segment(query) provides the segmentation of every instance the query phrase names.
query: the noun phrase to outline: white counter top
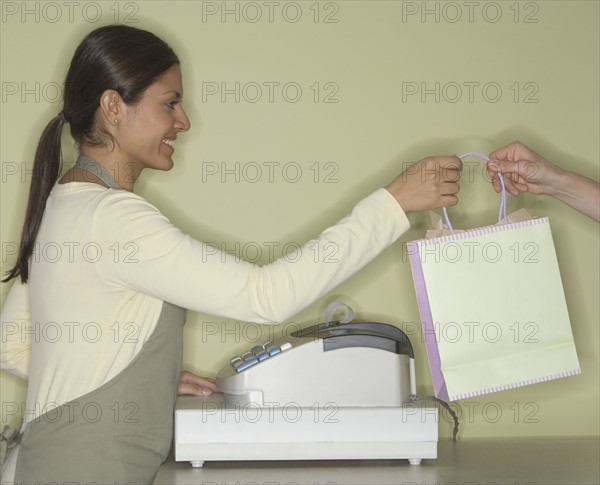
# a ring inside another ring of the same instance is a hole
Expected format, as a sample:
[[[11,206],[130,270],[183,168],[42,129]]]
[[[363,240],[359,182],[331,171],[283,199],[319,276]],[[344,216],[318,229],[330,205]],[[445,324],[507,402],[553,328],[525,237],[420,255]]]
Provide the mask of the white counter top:
[[[187,462],[175,463],[172,458],[163,464],[155,480],[155,485],[325,485],[438,485],[447,484],[458,485],[600,485],[600,443],[600,439],[508,439],[466,440],[455,443],[446,441],[438,443],[438,458],[434,460],[424,460],[420,466],[410,466],[406,460],[269,461],[221,462],[207,462],[204,467],[195,469]]]

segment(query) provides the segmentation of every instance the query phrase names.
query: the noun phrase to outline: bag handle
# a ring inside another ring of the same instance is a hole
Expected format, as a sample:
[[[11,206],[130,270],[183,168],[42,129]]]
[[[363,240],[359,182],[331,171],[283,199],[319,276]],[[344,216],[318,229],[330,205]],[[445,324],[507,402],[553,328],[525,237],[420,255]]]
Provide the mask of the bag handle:
[[[500,206],[499,210],[498,221],[499,223],[504,215],[504,220],[508,225],[508,221],[506,209],[506,191],[504,182],[502,174],[498,172],[499,179],[502,187],[502,193]],[[461,160],[467,157],[471,156],[479,158],[489,163],[491,160],[484,155],[474,152],[470,152],[465,154],[458,157]],[[443,211],[446,224],[453,236],[455,234],[454,230],[450,222],[446,208],[447,207],[443,207]]]

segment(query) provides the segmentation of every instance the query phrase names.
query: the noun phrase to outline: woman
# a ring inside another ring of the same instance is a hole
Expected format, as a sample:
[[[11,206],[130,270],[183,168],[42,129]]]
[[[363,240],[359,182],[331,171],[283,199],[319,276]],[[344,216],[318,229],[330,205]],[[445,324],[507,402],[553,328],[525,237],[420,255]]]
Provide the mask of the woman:
[[[132,192],[136,181],[143,169],[170,170],[176,137],[191,127],[182,105],[183,90],[178,58],[169,46],[149,32],[118,25],[99,28],[88,35],[75,52],[66,78],[63,110],[47,125],[37,148],[20,254],[6,281],[16,277],[2,312],[3,338],[0,356],[1,368],[29,380],[21,444],[10,456],[5,480],[26,483],[46,482],[151,483],[171,444],[173,410],[182,358],[182,327],[185,317],[184,308],[252,322],[283,322],[360,269],[410,227],[405,213],[456,204],[461,164],[457,157],[437,157],[421,160],[391,182],[357,204],[353,212],[306,245],[336,244],[338,263],[316,263],[308,250],[261,267],[210,250],[172,225],[154,206]],[[76,165],[59,180],[61,131],[66,122],[81,151]],[[209,388],[215,384],[188,376],[182,379]],[[60,253],[47,256],[52,247],[63,249]]]

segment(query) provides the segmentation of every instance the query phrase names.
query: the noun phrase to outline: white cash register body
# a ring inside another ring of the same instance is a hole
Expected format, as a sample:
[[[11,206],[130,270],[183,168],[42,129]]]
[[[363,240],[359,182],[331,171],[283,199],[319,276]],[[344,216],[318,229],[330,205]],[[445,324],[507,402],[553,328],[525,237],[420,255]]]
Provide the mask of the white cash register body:
[[[207,461],[254,460],[393,459],[407,458],[412,465],[418,465],[425,458],[437,458],[438,412],[436,406],[412,401],[416,394],[413,351],[408,336],[392,325],[372,322],[334,323],[316,325],[294,333],[291,337],[258,345],[235,357],[217,374],[217,384],[224,393],[206,397],[182,396],[177,399],[175,414],[175,460],[189,461],[197,468]]]

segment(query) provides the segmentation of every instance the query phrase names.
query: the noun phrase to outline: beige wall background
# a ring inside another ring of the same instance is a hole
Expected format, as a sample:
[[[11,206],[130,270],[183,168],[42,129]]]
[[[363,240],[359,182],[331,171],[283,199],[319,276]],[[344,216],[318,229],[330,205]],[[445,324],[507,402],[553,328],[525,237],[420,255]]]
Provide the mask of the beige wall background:
[[[182,61],[186,107],[193,129],[176,141],[175,168],[169,172],[144,173],[135,190],[161,209],[177,225],[199,239],[221,245],[261,264],[296,244],[301,244],[347,213],[358,200],[389,181],[409,163],[430,155],[490,151],[514,140],[522,140],[560,166],[599,180],[599,3],[595,1],[500,1],[496,2],[310,1],[242,2],[160,1],[114,2],[2,2],[1,37],[1,212],[2,272],[16,262],[9,245],[19,241],[29,187],[31,163],[38,137],[46,123],[61,109],[61,86],[73,51],[84,35],[94,28],[117,21],[154,31],[174,46]],[[526,195],[509,201],[509,210],[525,207],[534,215],[550,217],[582,375],[460,401],[462,438],[599,436],[599,224],[551,199]],[[354,307],[359,318],[393,323],[407,332],[415,347],[419,394],[433,393],[405,242],[422,237],[428,225],[427,214],[410,215],[412,229],[368,267],[281,326],[267,327],[190,312],[185,331],[185,368],[210,376],[249,343],[319,321],[327,304],[339,298]],[[460,205],[451,210],[456,228],[493,224],[499,200],[483,175],[482,165],[472,165],[463,175]],[[2,372],[2,422],[17,426],[26,392],[26,383]],[[63,148],[67,164],[73,164],[76,151],[66,129]],[[450,437],[452,427],[447,415],[440,422],[440,436]],[[11,284],[1,284],[2,302]]]

